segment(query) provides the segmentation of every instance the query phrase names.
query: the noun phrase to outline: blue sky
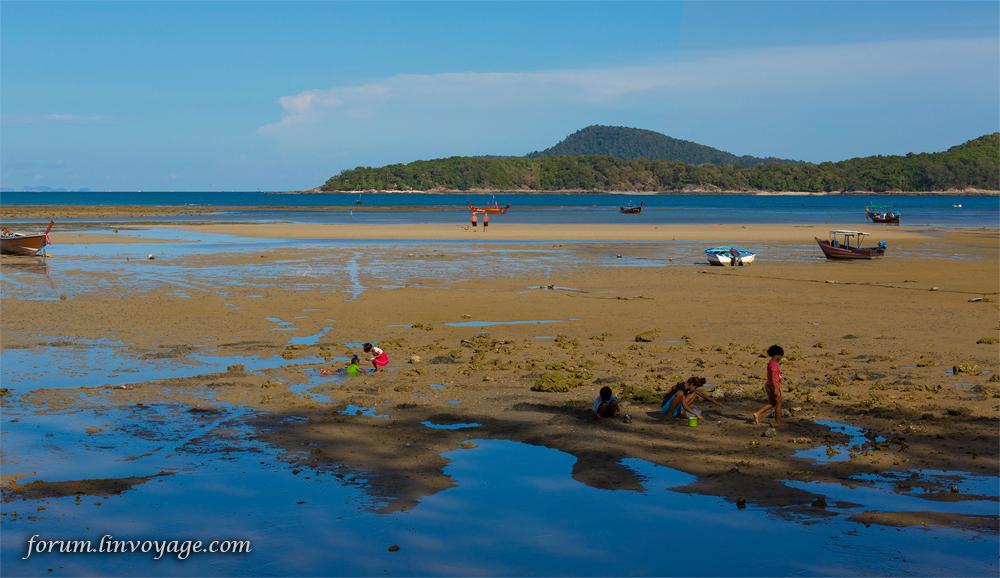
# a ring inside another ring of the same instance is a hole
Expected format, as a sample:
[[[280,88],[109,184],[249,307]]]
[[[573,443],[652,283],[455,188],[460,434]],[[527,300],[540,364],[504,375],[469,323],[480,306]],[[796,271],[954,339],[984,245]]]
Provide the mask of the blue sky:
[[[283,190],[313,187],[344,168],[464,154],[521,154],[550,146],[575,129],[597,123],[647,128],[741,154],[770,155],[815,161],[943,149],[1000,128],[1000,14],[997,2],[791,2],[581,3],[87,2],[4,2],[0,3],[0,183],[5,189],[41,186],[103,190]]]

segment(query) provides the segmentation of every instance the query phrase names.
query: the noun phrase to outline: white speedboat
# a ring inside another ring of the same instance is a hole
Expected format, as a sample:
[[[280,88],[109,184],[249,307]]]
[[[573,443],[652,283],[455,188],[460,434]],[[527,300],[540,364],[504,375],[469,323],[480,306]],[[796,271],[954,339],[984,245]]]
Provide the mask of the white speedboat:
[[[720,246],[711,248],[705,250],[708,262],[712,265],[719,266],[739,266],[748,265],[754,262],[756,255],[751,251],[745,248],[726,246]]]

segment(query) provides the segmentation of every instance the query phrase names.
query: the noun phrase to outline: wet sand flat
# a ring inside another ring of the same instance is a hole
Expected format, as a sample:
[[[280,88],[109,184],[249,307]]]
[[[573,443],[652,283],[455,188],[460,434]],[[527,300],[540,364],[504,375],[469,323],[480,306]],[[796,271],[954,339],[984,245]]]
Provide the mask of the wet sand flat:
[[[472,231],[467,224],[457,225],[441,224],[365,225],[282,223],[240,224],[212,224],[176,226],[189,231],[201,231],[262,238],[443,240],[474,240],[476,235],[493,240],[522,241],[554,240],[561,241],[646,241],[724,239],[731,241],[764,241],[781,242],[809,240],[815,237],[826,238],[831,229],[857,230],[858,226],[834,225],[805,226],[783,225],[713,225],[709,224],[647,225],[618,224],[614,225],[574,224],[506,224],[493,222],[488,231]],[[927,228],[905,227],[877,230],[877,238],[889,240],[919,240],[927,237],[922,233]]]

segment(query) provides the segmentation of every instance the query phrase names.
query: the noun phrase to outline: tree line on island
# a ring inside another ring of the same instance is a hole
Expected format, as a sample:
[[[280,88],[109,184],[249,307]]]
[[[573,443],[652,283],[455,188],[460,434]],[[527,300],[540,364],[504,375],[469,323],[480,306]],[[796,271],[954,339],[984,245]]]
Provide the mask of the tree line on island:
[[[1000,133],[988,134],[942,152],[856,158],[837,162],[810,163],[781,159],[738,156],[706,146],[639,129],[594,126],[578,131],[554,147],[522,157],[455,157],[346,170],[328,180],[320,189],[329,191],[392,190],[625,191],[681,191],[688,190],[832,192],[841,191],[927,191],[971,188],[1000,190]]]

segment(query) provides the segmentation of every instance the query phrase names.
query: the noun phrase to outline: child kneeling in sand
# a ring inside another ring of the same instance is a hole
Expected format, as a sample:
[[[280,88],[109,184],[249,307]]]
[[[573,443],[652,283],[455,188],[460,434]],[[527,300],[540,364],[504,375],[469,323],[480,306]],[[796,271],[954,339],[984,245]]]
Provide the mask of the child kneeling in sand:
[[[722,403],[706,395],[699,389],[706,384],[706,378],[693,376],[688,378],[685,382],[681,382],[672,387],[665,395],[660,410],[666,415],[672,417],[682,417],[703,419],[702,413],[694,407],[694,403],[698,397],[722,407]]]
[[[620,410],[620,406],[610,387],[604,385],[601,389],[592,407],[592,413],[595,419],[608,418],[616,416]]]
[[[371,343],[363,343],[363,351],[372,355],[370,360],[374,368],[374,372],[379,372],[381,368],[387,365],[389,361],[385,351]]]

